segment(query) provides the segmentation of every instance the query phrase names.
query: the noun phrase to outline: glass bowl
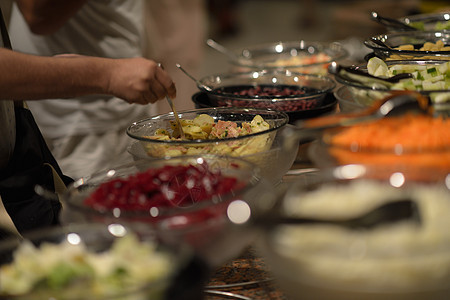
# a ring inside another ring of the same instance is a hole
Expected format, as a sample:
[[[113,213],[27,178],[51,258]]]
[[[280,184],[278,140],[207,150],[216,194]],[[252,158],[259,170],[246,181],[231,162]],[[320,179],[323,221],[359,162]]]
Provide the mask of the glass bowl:
[[[347,86],[340,86],[339,88],[335,90],[333,94],[338,101],[339,105],[340,112],[352,112],[364,109],[366,106],[356,101],[351,92]]]
[[[426,60],[426,59],[450,61],[450,31],[446,32],[424,31],[410,31],[408,32],[403,32],[384,34],[369,38],[364,41],[365,46],[372,50],[377,57],[386,60]],[[437,41],[442,41],[444,45],[440,46],[436,46]],[[414,49],[404,48],[404,45],[411,45]],[[425,43],[431,43],[429,46],[424,46]],[[375,41],[380,41],[385,44],[380,44]],[[398,49],[401,45],[402,49]],[[430,47],[432,43],[434,46]]]
[[[348,57],[348,53],[341,44],[336,42],[328,43],[324,43],[300,40],[301,41],[294,41],[267,43],[254,45],[242,48],[234,52],[239,59],[230,61],[237,66],[239,70],[244,71],[267,69],[289,69],[292,71],[309,74],[326,75],[328,64],[335,61]]]
[[[134,139],[140,141],[149,156],[157,158],[160,157],[170,157],[186,155],[208,154],[227,155],[237,157],[266,151],[270,149],[274,139],[282,128],[288,123],[289,119],[285,113],[266,109],[236,108],[207,108],[181,112],[178,114],[180,119],[191,120],[200,115],[205,114],[211,116],[216,124],[220,121],[228,121],[235,122],[240,128],[245,123],[251,122],[257,115],[261,116],[270,126],[270,128],[257,132],[241,136],[210,139],[180,140],[182,139],[161,140],[153,138],[158,130],[163,129],[170,133],[173,133],[172,126],[174,119],[173,113],[163,114],[147,119],[135,122],[127,128],[127,134]]]
[[[338,101],[332,93],[328,93],[325,97],[323,101],[322,105],[312,109],[296,111],[285,111],[289,118],[289,124],[295,124],[299,120],[317,117],[318,116],[335,111],[337,108]],[[201,108],[222,107],[212,103],[206,92],[197,92],[192,96],[192,100],[195,105],[195,108]]]
[[[3,240],[0,244],[0,274],[1,280],[0,299],[35,300],[47,299],[62,300],[88,300],[125,299],[130,300],[165,299],[172,285],[181,271],[189,262],[193,254],[186,248],[167,247],[156,240],[154,235],[138,233],[131,228],[118,224],[103,225],[87,223],[76,225],[50,228],[27,232],[22,239]]]
[[[338,225],[326,224],[278,225],[264,231],[258,242],[259,248],[277,282],[289,299],[311,299],[326,300],[331,299],[410,300],[447,299],[450,292],[450,220],[447,216],[450,212],[450,174],[427,169],[399,170],[360,165],[347,165],[312,172],[290,183],[286,193],[280,196],[278,213],[284,216],[291,216],[322,219],[346,219],[360,216],[387,202],[409,199],[417,205],[419,222],[415,222],[413,217],[394,222],[382,222],[369,229],[350,228]],[[425,181],[415,180],[417,171],[427,175]],[[277,215],[275,209],[272,214]]]
[[[335,78],[337,82],[347,87],[349,90],[356,103],[366,106],[371,106],[375,101],[389,96],[394,89],[384,84],[376,84],[368,85],[351,80],[339,74],[335,74]],[[450,110],[450,89],[444,89],[429,87],[426,91],[422,88],[419,89],[415,86],[408,86],[404,87],[395,87],[395,90],[409,90],[416,91],[430,98],[431,101],[436,111],[442,112],[444,114]],[[429,69],[433,68],[437,68],[441,65],[448,64],[448,62],[432,60],[415,61],[409,60],[401,60],[397,61],[386,61],[387,69],[392,70],[401,66],[406,70],[407,69],[415,70],[419,68]],[[357,68],[363,71],[367,72],[367,65],[359,66]],[[441,81],[445,83],[445,77]],[[422,82],[419,79],[418,82]]]
[[[328,77],[315,75],[309,75],[297,73],[293,73],[289,70],[264,70],[258,71],[239,73],[228,73],[206,76],[200,80],[201,83],[211,88],[211,91],[203,90],[207,95],[212,105],[222,107],[242,107],[267,108],[287,112],[291,112],[311,110],[321,106],[328,93],[332,92],[335,86],[334,81]]]
[[[450,123],[450,119],[443,117],[435,117],[428,115],[421,115],[405,112],[406,113],[356,125],[324,130],[321,135],[311,146],[308,154],[312,161],[319,166],[324,167],[351,164],[363,164],[373,166],[380,166],[402,168],[408,167],[431,168],[450,170]]]
[[[408,16],[398,19],[401,21],[420,30],[425,31],[435,31],[450,30],[450,13],[446,12],[436,13],[420,14]]]
[[[202,155],[200,156],[187,156],[150,160],[146,159],[123,165],[111,170],[95,174],[75,181],[62,196],[64,208],[61,215],[61,223],[66,224],[92,222],[109,224],[113,223],[130,224],[145,233],[151,232],[156,233],[167,244],[187,244],[195,250],[201,258],[210,264],[216,266],[237,255],[254,239],[253,231],[235,230],[226,217],[227,206],[234,200],[247,200],[257,206],[264,206],[265,194],[270,195],[273,187],[259,177],[259,170],[254,164],[238,158],[226,156]]]
[[[270,148],[265,151],[258,152],[253,154],[243,155],[240,158],[250,162],[259,167],[260,171],[260,176],[264,178],[269,182],[275,184],[279,182],[285,174],[291,167],[296,158],[298,152],[294,148],[289,151],[284,151],[281,142],[282,133],[285,128],[293,126],[289,124],[284,127],[280,131],[275,137]],[[153,159],[145,150],[144,146],[139,142],[134,142],[127,149],[135,161],[143,159]]]

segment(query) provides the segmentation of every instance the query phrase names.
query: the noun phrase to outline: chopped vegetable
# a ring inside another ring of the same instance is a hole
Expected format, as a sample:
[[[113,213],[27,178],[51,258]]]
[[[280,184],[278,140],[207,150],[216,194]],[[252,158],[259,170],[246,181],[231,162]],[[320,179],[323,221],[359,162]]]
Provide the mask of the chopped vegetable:
[[[0,267],[0,296],[27,295],[27,299],[103,299],[112,297],[116,299],[142,299],[127,297],[126,293],[135,292],[147,285],[167,277],[173,268],[171,259],[168,254],[156,251],[156,245],[149,242],[142,242],[132,233],[117,239],[109,250],[100,253],[89,250],[84,243],[72,244],[66,240],[60,244],[46,243],[37,248],[29,241],[25,240],[14,252],[14,262]],[[124,297],[116,298],[119,295]]]
[[[450,169],[450,119],[439,117],[435,118],[423,115],[407,114],[400,117],[388,117],[374,122],[357,125],[345,128],[337,133],[329,136],[330,152],[341,163],[395,164],[432,166]]]
[[[385,78],[404,73],[411,73],[414,78],[403,79],[395,84],[385,84],[385,89],[400,90],[427,91],[443,91],[448,90],[449,92],[444,92],[433,94],[431,96],[431,100],[436,103],[440,103],[450,101],[450,65],[450,61],[436,64],[421,65],[417,64],[396,64],[388,66],[384,61],[379,58],[375,57],[369,60],[367,65],[368,73],[375,76]]]

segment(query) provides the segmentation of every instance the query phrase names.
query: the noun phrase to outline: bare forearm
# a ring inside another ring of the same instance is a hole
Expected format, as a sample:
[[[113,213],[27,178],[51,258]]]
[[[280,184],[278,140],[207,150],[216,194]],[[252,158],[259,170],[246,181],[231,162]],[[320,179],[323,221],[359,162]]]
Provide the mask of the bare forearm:
[[[0,49],[0,100],[12,99],[17,100],[33,100],[57,98],[69,98],[91,94],[106,94],[118,97],[130,103],[136,103],[143,104],[152,103],[168,95],[172,98],[176,97],[176,88],[169,74],[161,68],[154,61],[142,58],[113,59],[73,55],[65,55],[57,57],[46,57],[24,54],[1,48]]]
[[[36,34],[50,34],[55,32],[67,22],[88,0],[15,0],[31,31]]]
[[[32,100],[50,98],[65,98],[88,94],[99,93],[105,93],[107,84],[104,74],[107,74],[108,65],[105,63],[105,59],[86,57],[62,58],[41,57],[22,54],[16,52],[8,51],[2,49],[0,63],[0,99]]]

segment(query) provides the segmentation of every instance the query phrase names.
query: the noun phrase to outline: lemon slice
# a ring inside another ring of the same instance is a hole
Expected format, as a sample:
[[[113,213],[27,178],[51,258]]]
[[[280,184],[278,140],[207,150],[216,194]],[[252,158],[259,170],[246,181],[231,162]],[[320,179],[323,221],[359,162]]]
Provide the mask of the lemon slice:
[[[368,73],[374,76],[381,77],[388,77],[388,67],[385,62],[381,59],[377,57],[370,58],[367,64]]]

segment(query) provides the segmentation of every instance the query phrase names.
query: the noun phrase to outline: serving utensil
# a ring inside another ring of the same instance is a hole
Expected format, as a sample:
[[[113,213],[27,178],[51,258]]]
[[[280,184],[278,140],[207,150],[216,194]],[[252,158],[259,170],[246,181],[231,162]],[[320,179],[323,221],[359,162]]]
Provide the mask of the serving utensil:
[[[348,79],[354,81],[367,85],[377,83],[382,84],[389,87],[403,79],[413,78],[413,75],[410,73],[401,73],[388,78],[384,78],[375,76],[356,68],[343,66],[340,65],[333,61],[328,68],[329,73],[335,75],[339,75]]]
[[[375,37],[371,37],[370,39],[371,41],[379,46],[383,47],[385,49],[393,50],[393,48],[388,45],[383,41],[382,40]]]
[[[372,20],[373,20],[385,26],[396,28],[402,31],[416,31],[417,29],[405,23],[395,19],[381,16],[376,12],[372,11],[370,14]]]
[[[170,97],[166,95],[166,99],[168,102],[170,106],[174,116],[175,120],[176,123],[180,134],[181,139],[186,139],[186,137],[182,127],[182,125],[177,112],[173,103]]]
[[[230,299],[253,300],[253,298],[248,297],[227,291],[209,290],[205,290],[204,292],[205,294],[209,294],[214,296],[223,297]]]
[[[199,88],[203,89],[204,90],[209,92],[213,90],[212,88],[204,84],[197,79],[185,70],[181,65],[177,63],[176,66],[186,75],[194,81],[195,81]]]
[[[310,119],[303,121],[297,122],[295,126],[287,128],[283,131],[283,147],[287,152],[294,147],[298,147],[298,143],[302,141],[311,141],[327,129],[354,125],[377,120],[382,118],[405,114],[407,112],[413,112],[421,114],[432,114],[433,110],[430,99],[416,92],[410,91],[392,91],[390,96],[377,101],[371,106],[365,110],[349,113],[343,113],[331,115]]]
[[[206,41],[207,45],[221,53],[225,55],[231,60],[236,62],[240,61],[240,57],[233,52],[222,45],[218,43],[212,39],[209,39]]]
[[[400,200],[391,201],[381,205],[359,216],[345,219],[321,219],[304,217],[288,216],[280,216],[275,213],[254,219],[253,222],[264,227],[271,227],[281,225],[331,225],[344,227],[350,229],[371,229],[381,225],[384,225],[401,221],[410,221],[416,224],[421,224],[421,219],[418,207],[416,202],[410,199],[398,199]]]
[[[177,126],[180,134],[181,139],[186,139],[179,117],[172,100],[168,95],[166,95],[166,99],[173,113],[175,120]],[[162,68],[163,68],[162,64],[160,63],[157,65]]]
[[[329,128],[354,125],[369,121],[372,121],[386,117],[404,114],[406,112],[416,112],[424,114],[428,114],[430,111],[430,103],[429,99],[423,96],[418,93],[406,91],[394,91],[392,95],[376,102],[369,108],[360,112],[356,112],[347,114],[339,114],[321,117],[301,122],[298,127],[304,130],[321,130]]]

